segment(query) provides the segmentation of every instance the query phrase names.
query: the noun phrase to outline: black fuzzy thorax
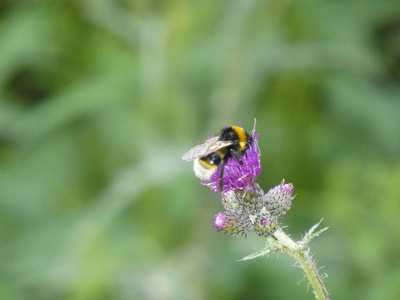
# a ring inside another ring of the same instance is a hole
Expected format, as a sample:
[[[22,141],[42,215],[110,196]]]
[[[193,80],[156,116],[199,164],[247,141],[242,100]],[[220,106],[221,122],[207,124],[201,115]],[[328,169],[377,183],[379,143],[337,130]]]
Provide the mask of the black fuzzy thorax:
[[[241,131],[242,129],[245,136],[245,139],[241,140],[240,136],[242,136],[232,127],[228,127],[223,129],[218,133],[216,134],[220,136],[219,140],[224,141],[233,141],[234,143],[224,149],[223,149],[224,154],[229,156],[230,151],[233,150],[239,152],[240,152],[242,156],[253,142],[253,138],[248,133],[246,130],[240,128]],[[245,147],[244,149],[240,149],[240,142],[246,142]]]

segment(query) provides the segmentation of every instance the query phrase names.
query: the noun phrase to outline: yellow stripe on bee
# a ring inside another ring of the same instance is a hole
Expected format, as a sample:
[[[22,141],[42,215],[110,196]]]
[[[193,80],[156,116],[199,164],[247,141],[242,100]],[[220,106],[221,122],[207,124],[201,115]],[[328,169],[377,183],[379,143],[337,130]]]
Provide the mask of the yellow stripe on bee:
[[[217,165],[213,164],[211,164],[207,161],[203,159],[199,159],[199,163],[204,167],[208,169],[216,169],[217,167]]]
[[[247,136],[245,130],[240,127],[236,126],[232,126],[232,129],[235,130],[238,135],[240,149],[241,151],[245,149],[246,145],[246,140]]]

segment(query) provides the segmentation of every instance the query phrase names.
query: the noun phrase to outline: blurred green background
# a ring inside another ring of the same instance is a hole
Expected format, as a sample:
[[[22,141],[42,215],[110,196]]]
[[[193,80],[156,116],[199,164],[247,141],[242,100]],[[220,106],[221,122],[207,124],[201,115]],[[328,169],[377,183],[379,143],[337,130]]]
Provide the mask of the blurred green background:
[[[331,1],[181,0],[105,0],[35,1],[1,0],[0,5],[0,299],[314,299],[292,259],[281,253],[243,263],[237,260],[263,247],[263,241],[251,233],[246,239],[223,235],[214,229],[212,219],[222,208],[218,195],[201,186],[192,171],[192,165],[181,160],[181,154],[225,125],[241,124],[250,131],[256,117],[262,155],[263,171],[258,181],[265,191],[284,179],[294,184],[296,196],[292,209],[281,221],[295,240],[321,218],[332,228],[311,244],[317,262],[329,276],[326,281],[332,299],[400,299],[400,2],[396,0]]]

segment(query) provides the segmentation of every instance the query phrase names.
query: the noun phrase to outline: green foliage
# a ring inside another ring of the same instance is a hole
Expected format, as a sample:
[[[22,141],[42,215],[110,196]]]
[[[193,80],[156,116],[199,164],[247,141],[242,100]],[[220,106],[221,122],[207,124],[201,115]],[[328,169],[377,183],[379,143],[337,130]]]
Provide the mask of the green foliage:
[[[311,245],[319,265],[326,265],[327,285],[333,299],[398,299],[400,274],[398,227],[400,164],[400,65],[400,2],[392,0],[302,1],[193,1],[81,0],[77,1],[21,0],[0,2],[0,256],[1,299],[313,299],[305,284],[296,285],[302,275],[287,258],[261,259],[243,263],[236,260],[263,246],[263,242],[250,235],[247,239],[224,236],[212,229],[212,217],[223,208],[218,199],[196,181],[190,166],[179,159],[182,153],[221,127],[241,122],[249,131],[256,117],[263,165],[260,184],[265,190],[276,185],[284,178],[296,186],[292,211],[284,218],[295,239],[323,216],[323,226],[334,225]]]

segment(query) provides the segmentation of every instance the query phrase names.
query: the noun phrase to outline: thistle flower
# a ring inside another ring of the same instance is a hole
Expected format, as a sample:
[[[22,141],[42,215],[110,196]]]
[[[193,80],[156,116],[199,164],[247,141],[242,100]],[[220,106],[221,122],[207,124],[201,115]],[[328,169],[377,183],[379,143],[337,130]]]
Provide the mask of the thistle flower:
[[[249,147],[245,154],[241,157],[242,163],[241,165],[236,158],[230,157],[224,167],[223,188],[224,194],[232,190],[244,190],[254,183],[261,172],[261,163],[258,145],[258,134],[256,135],[253,131],[252,135],[253,139],[253,143],[249,145]],[[220,165],[216,172],[212,176],[209,182],[200,182],[204,185],[208,186],[214,192],[218,192],[220,184],[219,181],[219,173]]]

